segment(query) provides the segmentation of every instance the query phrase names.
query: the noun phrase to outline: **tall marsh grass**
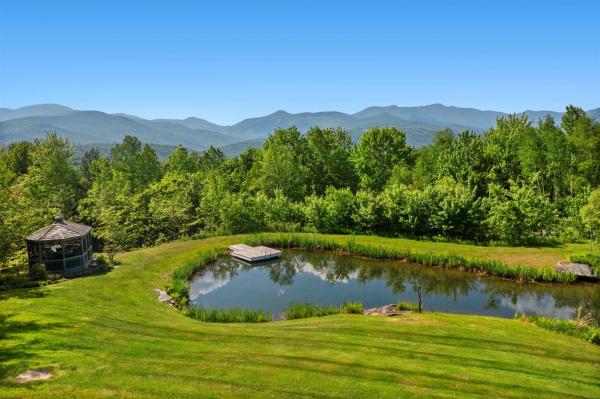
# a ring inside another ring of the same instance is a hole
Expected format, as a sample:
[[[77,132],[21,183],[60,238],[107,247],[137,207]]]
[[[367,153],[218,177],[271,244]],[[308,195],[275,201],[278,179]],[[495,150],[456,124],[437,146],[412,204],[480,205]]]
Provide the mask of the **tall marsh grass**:
[[[344,313],[345,314],[362,314],[364,310],[364,305],[360,302],[353,302],[349,301],[343,303],[338,307],[330,305],[328,306],[324,306],[311,303],[290,303],[284,313],[286,319],[288,320],[315,317],[321,317],[329,315]]]
[[[560,320],[541,316],[523,315],[517,315],[517,317],[524,321],[532,323],[542,328],[572,336],[578,337],[596,345],[600,345],[600,327],[579,317],[575,320]]]
[[[408,311],[419,312],[419,307],[418,303],[408,302],[402,301],[398,301],[396,304],[397,309],[400,311]]]
[[[189,281],[194,274],[207,264],[215,260],[224,253],[225,249],[216,248],[202,253],[196,258],[189,260],[184,264],[175,269],[171,274],[169,280],[165,286],[165,290],[175,301],[178,307],[182,308],[186,306],[189,300]]]
[[[529,281],[563,283],[575,282],[576,276],[571,273],[558,273],[550,269],[518,265],[509,265],[498,261],[485,259],[467,259],[459,255],[451,254],[435,254],[431,252],[414,252],[409,249],[358,243],[353,237],[344,242],[335,241],[321,236],[290,234],[260,234],[252,236],[246,243],[250,245],[269,245],[284,248],[297,248],[311,250],[322,250],[341,251],[356,255],[379,259],[402,259],[427,266],[451,269],[459,269],[522,281]]]
[[[272,320],[272,313],[259,310],[251,310],[240,308],[218,309],[209,309],[201,307],[186,307],[184,310],[184,314],[192,318],[205,322],[230,323],[255,323],[268,322]]]

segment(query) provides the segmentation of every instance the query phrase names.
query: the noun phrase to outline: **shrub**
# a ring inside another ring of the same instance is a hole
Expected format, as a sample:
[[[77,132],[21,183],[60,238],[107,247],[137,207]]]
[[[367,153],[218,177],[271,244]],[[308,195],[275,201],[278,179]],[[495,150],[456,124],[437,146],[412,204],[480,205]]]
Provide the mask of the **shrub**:
[[[48,275],[44,264],[37,263],[29,267],[29,279],[35,281],[44,281],[48,280]]]
[[[0,274],[0,289],[7,289],[20,288],[39,285],[34,282],[29,280],[27,275],[5,274]]]
[[[254,323],[267,322],[272,320],[272,313],[259,310],[251,310],[239,308],[219,309],[208,309],[201,307],[186,307],[184,313],[189,317],[205,322],[232,323],[241,323],[245,322],[250,323]]]
[[[320,232],[334,233],[351,231],[354,226],[354,222],[352,218],[356,207],[356,200],[354,195],[348,188],[336,189],[332,187],[328,187],[324,197],[311,196],[306,199],[305,215],[308,225]]]
[[[104,266],[107,265],[107,260],[105,256],[101,254],[99,254],[95,256],[95,259],[96,265],[100,266]]]
[[[397,309],[401,311],[408,311],[419,312],[419,307],[417,303],[410,302],[398,301],[396,305]]]

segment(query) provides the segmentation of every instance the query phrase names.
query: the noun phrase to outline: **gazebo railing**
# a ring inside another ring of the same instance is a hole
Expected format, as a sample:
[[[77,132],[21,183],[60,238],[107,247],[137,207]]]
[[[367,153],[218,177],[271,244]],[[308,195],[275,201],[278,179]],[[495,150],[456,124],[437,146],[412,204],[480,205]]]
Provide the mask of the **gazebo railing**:
[[[39,263],[45,264],[47,272],[60,272],[74,270],[86,267],[90,260],[90,256],[89,252],[85,252],[83,255],[62,259],[48,260],[44,260]]]

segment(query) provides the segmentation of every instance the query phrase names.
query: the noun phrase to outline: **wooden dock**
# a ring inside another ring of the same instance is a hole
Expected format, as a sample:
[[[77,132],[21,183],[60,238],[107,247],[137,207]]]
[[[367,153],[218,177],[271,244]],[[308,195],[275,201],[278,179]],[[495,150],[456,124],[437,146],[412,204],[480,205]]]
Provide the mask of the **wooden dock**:
[[[264,261],[276,258],[281,256],[282,251],[263,246],[252,247],[244,244],[236,244],[229,247],[232,256],[248,262],[255,262]]]

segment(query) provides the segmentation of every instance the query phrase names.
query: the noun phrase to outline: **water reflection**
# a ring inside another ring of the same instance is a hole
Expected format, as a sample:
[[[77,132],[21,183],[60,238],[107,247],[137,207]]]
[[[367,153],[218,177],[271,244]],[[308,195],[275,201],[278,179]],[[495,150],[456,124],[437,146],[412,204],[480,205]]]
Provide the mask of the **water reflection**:
[[[486,278],[469,273],[431,268],[395,261],[379,261],[326,253],[286,251],[281,258],[270,263],[255,266],[230,258],[221,259],[193,279],[190,291],[192,304],[214,307],[242,306],[248,308],[268,310],[276,315],[284,310],[290,302],[308,302],[336,305],[347,300],[360,300],[368,307],[383,305],[401,300],[416,300],[416,287],[422,287],[424,308],[428,310],[512,317],[516,312],[542,315],[565,319],[572,318],[580,305],[587,312],[591,312],[596,320],[600,321],[600,286],[591,284],[563,285],[521,284],[511,281]]]

